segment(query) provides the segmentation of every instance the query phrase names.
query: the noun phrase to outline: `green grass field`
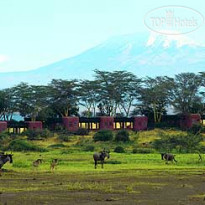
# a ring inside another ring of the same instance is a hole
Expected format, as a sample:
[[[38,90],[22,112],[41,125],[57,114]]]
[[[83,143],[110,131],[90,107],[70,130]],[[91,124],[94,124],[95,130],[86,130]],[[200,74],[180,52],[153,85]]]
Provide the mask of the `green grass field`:
[[[55,137],[42,141],[35,141],[31,143],[47,149],[47,152],[13,152],[13,164],[6,163],[0,180],[0,204],[98,204],[129,204],[152,205],[198,204],[205,204],[205,156],[202,154],[203,160],[199,162],[198,154],[176,154],[177,163],[170,163],[166,164],[161,158],[160,154],[156,152],[148,154],[132,154],[132,148],[142,143],[151,141],[159,137],[158,134],[159,130],[154,131],[138,133],[137,136],[132,133],[132,141],[121,145],[125,147],[127,153],[114,153],[113,148],[120,144],[115,142],[93,142],[91,135],[86,137],[75,136],[68,142],[61,142]],[[111,152],[110,157],[104,165],[104,170],[99,164],[97,169],[94,169],[93,152],[86,152],[82,150],[89,144],[95,145],[95,151],[99,151],[104,147],[109,147]],[[57,168],[53,171],[50,170],[50,166],[51,160],[56,158],[60,160]],[[39,158],[43,159],[43,163],[37,168],[32,167],[32,162]]]

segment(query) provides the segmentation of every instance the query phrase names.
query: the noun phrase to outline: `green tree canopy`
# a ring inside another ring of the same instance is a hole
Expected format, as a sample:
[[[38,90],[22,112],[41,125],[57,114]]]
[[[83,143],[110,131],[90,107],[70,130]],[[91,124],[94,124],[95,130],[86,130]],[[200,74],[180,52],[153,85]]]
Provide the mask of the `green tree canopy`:
[[[66,117],[72,114],[77,114],[78,108],[78,93],[77,91],[78,85],[76,80],[69,80],[71,81],[58,79],[53,79],[51,83],[48,85],[49,89],[49,105],[53,110],[61,116],[64,117]]]
[[[194,109],[194,113],[198,111],[195,109],[197,104],[200,103],[201,105],[202,101],[202,100],[199,94],[199,90],[202,84],[202,81],[200,76],[193,73],[183,73],[176,75],[174,79],[169,79],[169,84],[172,85],[172,89],[170,91],[170,99],[171,103],[177,112],[182,113],[191,113]]]

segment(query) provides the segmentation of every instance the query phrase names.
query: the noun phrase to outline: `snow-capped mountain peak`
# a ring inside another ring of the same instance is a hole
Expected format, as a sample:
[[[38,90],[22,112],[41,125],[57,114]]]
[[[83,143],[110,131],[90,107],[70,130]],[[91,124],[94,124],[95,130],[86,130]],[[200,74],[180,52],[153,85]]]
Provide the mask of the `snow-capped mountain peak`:
[[[20,82],[28,82],[34,84],[45,84],[54,79],[92,79],[94,74],[93,70],[98,69],[108,71],[121,70],[125,70],[133,73],[140,77],[148,76],[152,77],[157,76],[173,76],[176,74],[184,72],[201,72],[205,70],[205,46],[199,45],[191,39],[190,39],[185,35],[175,35],[169,36],[152,33],[136,33],[138,34],[133,34],[114,37],[93,48],[91,48],[80,54],[37,69],[25,72],[5,73],[0,73],[0,81],[3,82],[0,87],[9,87]]]
[[[195,42],[194,40],[190,38],[185,35],[181,34],[173,35],[164,35],[152,32],[149,37],[146,44],[147,47],[156,45],[160,45],[165,48],[166,48],[170,47],[173,43],[175,44],[177,48],[179,48],[185,45],[194,46],[199,46],[199,43]]]

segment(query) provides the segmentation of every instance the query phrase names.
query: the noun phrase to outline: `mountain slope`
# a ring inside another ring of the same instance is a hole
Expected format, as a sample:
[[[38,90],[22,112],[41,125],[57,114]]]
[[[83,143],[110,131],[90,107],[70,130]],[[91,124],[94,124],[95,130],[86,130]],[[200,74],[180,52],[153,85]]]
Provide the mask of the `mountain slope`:
[[[132,72],[140,77],[147,76],[167,75],[172,76],[175,74],[183,72],[199,72],[204,70],[205,64],[205,47],[198,45],[191,40],[181,35],[171,36],[167,36],[152,34],[134,34],[132,35],[127,35],[114,37],[97,46],[86,51],[74,57],[63,60],[50,65],[39,68],[34,70],[21,72],[0,73],[0,78],[1,82],[5,82],[0,87],[9,87],[21,82],[28,82],[34,84],[46,84],[54,78],[71,79],[77,78],[78,79],[90,79],[94,74],[93,70],[96,69],[113,71],[114,70],[126,70]]]

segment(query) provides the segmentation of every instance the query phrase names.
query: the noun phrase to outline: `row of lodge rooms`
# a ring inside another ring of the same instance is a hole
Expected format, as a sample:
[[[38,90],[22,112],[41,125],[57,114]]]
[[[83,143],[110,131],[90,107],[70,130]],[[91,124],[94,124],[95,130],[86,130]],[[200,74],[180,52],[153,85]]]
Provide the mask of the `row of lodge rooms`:
[[[124,129],[136,131],[148,130],[148,118],[145,116],[140,116],[128,118],[124,117],[118,118],[107,116],[102,116],[100,117],[91,118],[81,117],[64,117],[57,120],[55,119],[50,120],[49,127],[54,131],[59,124],[69,131],[74,132],[80,128],[84,128],[90,130],[115,130]],[[8,132],[15,133],[20,133],[28,129],[34,130],[39,129],[43,129],[43,123],[40,121],[30,121],[12,122],[0,121],[0,132],[7,130]],[[175,119],[168,122],[169,124],[173,123],[178,124],[181,129],[187,129],[191,128],[194,124],[202,122],[200,114],[188,114],[181,116],[179,120]]]

